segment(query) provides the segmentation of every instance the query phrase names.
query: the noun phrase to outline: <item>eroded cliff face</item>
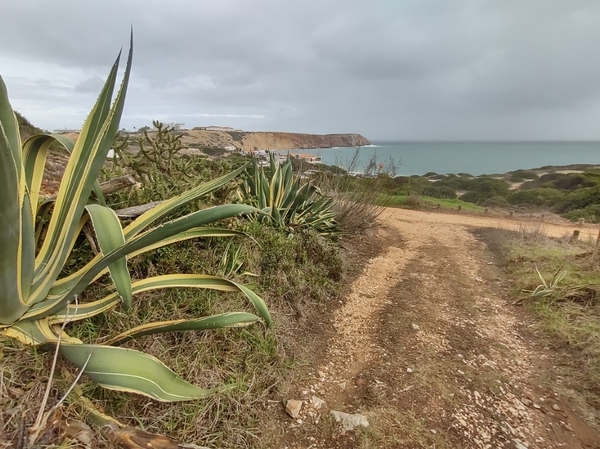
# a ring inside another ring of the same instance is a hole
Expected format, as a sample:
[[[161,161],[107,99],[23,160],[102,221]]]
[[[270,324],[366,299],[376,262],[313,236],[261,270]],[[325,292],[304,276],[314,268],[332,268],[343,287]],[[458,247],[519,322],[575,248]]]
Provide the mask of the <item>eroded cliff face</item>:
[[[369,145],[370,143],[366,138],[358,134],[335,134],[321,135],[294,133],[272,132],[215,131],[211,130],[184,130],[182,139],[183,143],[189,145],[197,144],[224,148],[233,146],[247,152],[262,150],[306,149],[340,147],[349,147]]]

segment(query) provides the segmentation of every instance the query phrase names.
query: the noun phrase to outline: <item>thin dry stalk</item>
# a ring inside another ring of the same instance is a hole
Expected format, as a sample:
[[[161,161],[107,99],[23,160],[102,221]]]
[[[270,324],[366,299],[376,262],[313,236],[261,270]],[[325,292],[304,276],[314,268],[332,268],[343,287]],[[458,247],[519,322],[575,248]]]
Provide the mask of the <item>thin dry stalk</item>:
[[[81,377],[91,357],[91,352],[89,355],[85,363],[75,380],[61,400],[46,412],[45,411],[51,388],[58,357],[59,350],[61,342],[61,338],[66,326],[71,321],[70,317],[64,321],[59,334],[58,337],[53,360],[46,388],[34,426],[30,429],[31,433],[29,440],[29,444],[33,446],[39,437],[41,432],[46,428],[47,421],[55,413],[58,408],[70,393],[75,385]],[[75,308],[74,315],[76,315],[78,310],[78,299],[75,295]]]

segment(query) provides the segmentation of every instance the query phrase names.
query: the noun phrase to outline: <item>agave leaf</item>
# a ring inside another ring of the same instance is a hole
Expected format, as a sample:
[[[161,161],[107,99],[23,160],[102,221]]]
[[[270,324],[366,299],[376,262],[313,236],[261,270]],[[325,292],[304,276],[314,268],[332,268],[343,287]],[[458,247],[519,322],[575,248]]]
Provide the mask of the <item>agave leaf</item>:
[[[134,294],[157,289],[181,287],[192,288],[199,288],[231,292],[241,292],[250,300],[263,320],[268,324],[272,323],[268,309],[263,299],[245,286],[225,278],[216,276],[192,274],[171,274],[152,277],[137,281],[132,284]]]
[[[228,292],[239,292],[244,294],[252,303],[267,324],[271,324],[271,318],[264,300],[252,292],[249,288],[230,280],[216,276],[192,274],[169,274],[137,280],[132,283],[132,291],[133,295],[153,290],[178,287],[189,288],[197,288]],[[22,319],[34,319],[41,315],[48,315],[50,309],[52,314],[49,318],[50,323],[59,323],[68,319],[73,321],[94,316],[107,310],[114,306],[120,300],[116,291],[99,300],[85,304],[71,305],[59,307],[60,302],[48,303],[50,308],[42,311],[32,309],[31,314],[26,314]]]
[[[46,317],[50,325],[55,324],[62,323],[66,321],[72,322],[90,318],[108,310],[116,306],[121,300],[118,294],[114,293],[101,299],[87,303],[74,305],[69,305],[57,313]]]
[[[28,217],[24,216],[25,209],[30,207],[25,197],[24,171],[22,166],[21,153],[21,144],[18,126],[15,115],[10,105],[6,88],[4,82],[0,76],[0,193],[0,218],[2,222],[2,231],[0,235],[0,324],[8,324],[18,319],[27,308],[27,298],[33,272],[33,260],[31,254],[25,254],[33,245],[33,230],[28,228],[32,225],[25,221]],[[31,242],[27,243],[29,237]]]
[[[21,321],[16,323],[9,327],[2,329],[1,334],[20,341],[25,344],[37,346],[52,343],[58,342],[58,335],[61,331],[60,328],[54,330],[49,321],[44,319],[33,321]],[[76,344],[81,343],[80,340],[70,337],[63,333],[61,337],[61,342],[68,342]]]
[[[201,210],[163,224],[143,233],[128,241],[120,247],[104,255],[91,266],[86,273],[81,276],[77,283],[66,296],[71,297],[74,295],[79,295],[90,282],[109,265],[114,261],[128,254],[141,250],[158,242],[163,239],[201,226],[210,223],[235,216],[255,212],[259,212],[254,207],[245,205],[233,204],[229,204]]]
[[[217,228],[213,228],[197,227],[168,237],[129,254],[127,258],[132,258],[149,251],[178,242],[195,238],[208,237],[222,237],[245,236],[244,232]],[[84,274],[95,264],[99,261],[102,255],[97,255],[93,260],[77,271],[68,276],[57,281],[48,294],[48,299],[52,300],[56,297],[63,297],[73,288]],[[107,268],[98,273],[92,282],[107,272]]]
[[[105,388],[115,390],[130,392],[144,395],[159,401],[183,401],[201,398],[233,388],[233,386],[226,386],[210,389],[203,389],[193,385],[179,377],[159,360],[152,356],[138,351],[118,347],[84,344],[62,344],[59,351],[72,363],[81,369],[85,367],[84,373],[93,380]]]
[[[75,141],[69,137],[57,134],[40,133],[29,138],[23,143],[23,156],[25,168],[25,174],[31,197],[31,204],[34,215],[38,206],[40,189],[43,176],[48,149],[52,143],[57,143],[71,155],[75,146]],[[92,188],[96,198],[102,205],[106,205],[104,199],[100,185],[96,178]]]
[[[110,103],[115,83],[120,54],[114,65],[96,104],[85,122],[68,163],[60,186],[51,220],[48,227],[47,235],[36,260],[36,276],[34,276],[31,302],[36,303],[44,299],[62,268],[70,251],[70,244],[77,229],[77,225],[99,174],[118,128],[124,104],[126,90],[131,70],[133,48],[131,45],[122,84],[111,108]]]
[[[111,209],[107,207],[99,205],[88,205],[86,208],[90,216],[98,241],[102,254],[106,254],[118,248],[124,244],[125,240],[120,222],[115,212]],[[111,263],[108,267],[111,277],[119,294],[123,300],[125,310],[129,310],[131,306],[132,293],[131,278],[127,265],[126,257],[123,257]]]
[[[235,178],[246,168],[242,167],[234,171],[211,181],[200,185],[195,188],[189,190],[180,195],[160,203],[160,204],[146,212],[129,224],[124,230],[125,239],[130,239],[146,229],[162,217],[171,213],[177,208],[205,195],[224,185]]]
[[[151,323],[135,327],[108,340],[103,344],[114,346],[120,345],[127,341],[146,335],[175,331],[203,331],[212,329],[232,327],[244,327],[256,323],[260,318],[253,314],[242,312],[231,312],[195,319],[184,319]]]

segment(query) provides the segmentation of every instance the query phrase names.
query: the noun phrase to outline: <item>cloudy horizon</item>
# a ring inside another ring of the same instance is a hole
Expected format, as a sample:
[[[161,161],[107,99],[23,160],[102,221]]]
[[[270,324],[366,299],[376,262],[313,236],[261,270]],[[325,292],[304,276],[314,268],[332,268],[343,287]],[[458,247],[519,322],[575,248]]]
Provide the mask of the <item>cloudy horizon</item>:
[[[121,126],[129,129],[151,124],[152,119],[183,124],[187,127],[217,125],[256,131],[280,131],[318,133],[359,133],[372,140],[600,140],[600,60],[596,43],[600,41],[600,3],[593,0],[420,0],[394,1],[338,0],[320,1],[230,0],[215,2],[184,0],[169,2],[131,0],[98,2],[28,0],[3,3],[0,22],[0,69],[14,108],[43,129],[79,128],[87,115],[121,46],[127,48],[130,26],[134,27],[134,60],[132,76]]]

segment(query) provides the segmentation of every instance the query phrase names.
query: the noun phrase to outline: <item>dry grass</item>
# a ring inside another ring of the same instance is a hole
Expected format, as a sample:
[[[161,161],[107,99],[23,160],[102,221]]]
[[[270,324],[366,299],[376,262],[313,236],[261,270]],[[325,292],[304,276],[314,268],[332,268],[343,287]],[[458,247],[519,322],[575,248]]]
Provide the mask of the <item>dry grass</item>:
[[[511,282],[510,291],[512,297],[521,301],[523,307],[535,320],[535,329],[545,345],[554,349],[557,355],[553,360],[552,371],[540,374],[563,396],[570,398],[571,406],[593,427],[600,430],[600,338],[600,271],[597,263],[591,260],[592,243],[584,241],[571,241],[570,235],[560,239],[548,238],[543,230],[543,225],[521,228],[519,232],[485,231],[484,238],[492,250],[500,254]],[[565,271],[566,275],[543,296],[533,297],[532,292],[542,284],[537,271],[548,281],[554,273]]]
[[[205,388],[226,384],[237,384],[237,388],[204,400],[180,403],[159,403],[144,397],[105,390],[91,383],[84,376],[81,381],[84,392],[97,406],[126,424],[138,427],[149,432],[167,435],[180,441],[221,448],[241,448],[262,447],[269,439],[263,420],[269,401],[282,399],[277,388],[297,361],[295,349],[311,335],[298,336],[296,329],[308,321],[319,305],[336,298],[341,291],[343,268],[338,248],[312,234],[297,234],[291,237],[272,229],[251,225],[246,230],[255,238],[240,240],[246,270],[262,275],[254,289],[266,299],[276,325],[269,329],[259,324],[248,328],[224,329],[207,332],[169,333],[145,337],[129,342],[124,346],[152,354],[188,381]],[[132,310],[128,315],[119,310],[68,326],[69,334],[90,343],[102,343],[107,337],[148,322],[201,316],[235,310],[253,311],[249,301],[240,295],[190,289],[173,289],[144,294],[134,298]],[[0,448],[18,440],[20,435],[33,424],[46,386],[52,353],[40,353],[8,340],[0,340]],[[214,274],[227,240],[188,242],[160,249],[130,262],[133,275],[137,278],[177,271]],[[53,406],[69,385],[61,375],[64,371],[77,372],[60,358],[48,407]],[[54,429],[46,440],[49,447],[64,440]],[[90,290],[82,300],[92,300],[102,294],[102,288]],[[76,418],[79,411],[68,407],[61,412]],[[255,280],[238,278],[246,282]]]
[[[364,449],[389,448],[430,448],[443,449],[452,447],[445,437],[433,432],[421,416],[421,410],[399,410],[392,407],[373,410],[369,428],[361,430],[359,448]]]
[[[376,179],[359,179],[346,176],[322,176],[315,181],[324,194],[334,198],[333,210],[336,214],[336,219],[344,233],[355,234],[377,225],[377,219],[387,205],[385,195],[382,201],[382,190]]]

